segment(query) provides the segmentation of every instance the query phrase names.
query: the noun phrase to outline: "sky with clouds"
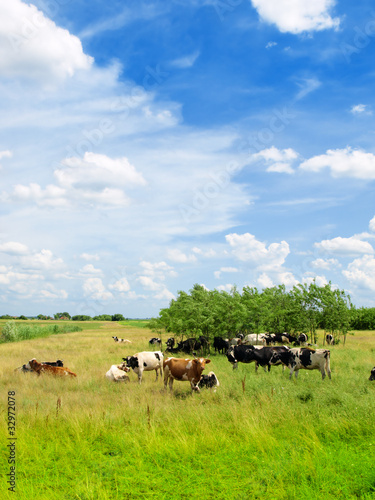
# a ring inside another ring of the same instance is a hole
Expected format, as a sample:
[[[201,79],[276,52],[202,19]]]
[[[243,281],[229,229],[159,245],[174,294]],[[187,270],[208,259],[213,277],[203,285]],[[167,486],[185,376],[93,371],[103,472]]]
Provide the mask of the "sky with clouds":
[[[121,1],[87,0],[0,0],[0,177],[1,181],[0,270],[1,314],[32,315],[62,312],[92,315],[121,313],[130,318],[155,316],[181,290],[189,291],[196,282],[217,290],[255,286],[260,289],[284,283],[288,289],[298,283],[329,283],[349,293],[355,306],[375,307],[375,140],[374,60],[375,38],[375,11],[371,0],[314,0],[170,0]]]

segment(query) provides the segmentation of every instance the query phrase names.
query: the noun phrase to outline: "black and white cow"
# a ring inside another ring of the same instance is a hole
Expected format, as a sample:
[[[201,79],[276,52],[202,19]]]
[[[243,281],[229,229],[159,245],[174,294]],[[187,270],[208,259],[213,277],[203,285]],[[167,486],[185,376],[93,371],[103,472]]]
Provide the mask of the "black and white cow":
[[[122,343],[132,343],[131,341],[127,339],[119,338],[116,336],[111,337],[113,338],[115,342]]]
[[[276,346],[272,347],[268,346],[260,347],[262,346],[242,345],[240,346],[232,346],[228,349],[227,354],[228,361],[233,364],[233,369],[238,368],[238,362],[249,363],[254,361],[256,372],[258,369],[259,365],[263,367],[265,371],[270,371],[271,367],[270,360],[275,352],[279,352],[289,350],[286,346]],[[280,362],[277,364],[281,364],[281,360]]]
[[[335,343],[335,342],[334,338],[332,334],[326,334],[326,335],[325,339],[327,344],[330,345],[334,345]]]
[[[149,340],[149,345],[152,346],[156,346],[160,347],[162,342],[160,338],[156,338],[154,337]]]
[[[303,333],[301,333],[298,337],[298,343],[300,346],[304,345],[308,342],[308,338],[307,334]]]
[[[206,376],[206,374],[202,374],[201,378],[197,385],[200,389],[204,387],[212,389],[213,387],[213,391],[216,392],[216,388],[220,386],[220,384],[214,372],[210,371]]]
[[[371,371],[370,377],[369,380],[371,381],[375,380],[375,366]]]
[[[123,358],[128,368],[132,368],[134,372],[138,375],[138,380],[140,384],[142,380],[142,376],[144,371],[149,371],[156,370],[156,382],[158,379],[158,371],[160,371],[160,375],[162,375],[162,370],[164,357],[161,351],[150,352],[146,352],[135,353],[134,355]]]
[[[322,379],[324,379],[327,372],[330,379],[331,379],[330,358],[330,350],[320,349],[315,350],[308,348],[296,348],[290,349],[288,347],[286,351],[275,352],[270,360],[270,364],[272,365],[281,363],[287,366],[290,370],[290,374],[289,378],[291,379],[294,371],[297,379],[299,369],[306,369],[308,370],[319,369],[322,375]]]

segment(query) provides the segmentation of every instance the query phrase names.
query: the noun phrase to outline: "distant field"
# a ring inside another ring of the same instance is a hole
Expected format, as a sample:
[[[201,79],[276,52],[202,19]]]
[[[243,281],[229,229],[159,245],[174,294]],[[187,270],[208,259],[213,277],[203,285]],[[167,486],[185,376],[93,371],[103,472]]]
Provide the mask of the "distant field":
[[[354,336],[348,336],[346,345],[331,346],[332,380],[322,380],[319,371],[301,371],[298,380],[288,381],[288,372],[274,366],[269,374],[261,370],[256,374],[253,364],[240,366],[235,372],[224,356],[212,354],[206,372],[214,370],[221,384],[216,393],[207,391],[192,395],[189,384],[175,382],[173,393],[165,392],[161,381],[155,382],[153,373],[145,373],[142,386],[132,372],[130,384],[113,384],[104,378],[111,364],[120,362],[123,356],[148,349],[148,339],[155,335],[150,330],[129,324],[78,322],[86,330],[38,339],[0,345],[0,379],[2,403],[0,409],[3,420],[7,420],[6,402],[9,390],[16,393],[16,454],[17,472],[16,495],[8,491],[5,476],[1,478],[0,498],[51,500],[57,496],[70,500],[159,499],[271,499],[375,499],[375,470],[373,466],[375,441],[374,416],[375,382],[368,382],[371,368],[375,365],[375,332],[356,332]],[[13,370],[33,357],[42,360],[64,359],[64,363],[79,376],[73,380],[62,380],[19,373]],[[1,450],[2,469],[7,475],[9,452],[4,443]],[[133,344],[117,344],[111,339],[115,335],[132,340]]]

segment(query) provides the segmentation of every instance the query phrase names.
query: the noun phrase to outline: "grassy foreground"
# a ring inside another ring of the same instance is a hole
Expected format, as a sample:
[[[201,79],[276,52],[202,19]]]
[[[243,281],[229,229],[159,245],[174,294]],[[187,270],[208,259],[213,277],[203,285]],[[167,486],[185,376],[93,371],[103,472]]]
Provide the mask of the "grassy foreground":
[[[215,371],[221,384],[216,393],[207,391],[192,395],[189,384],[174,382],[174,393],[164,392],[162,381],[155,382],[155,373],[144,373],[144,383],[139,387],[134,373],[130,373],[131,383],[115,385],[104,378],[110,365],[121,361],[122,356],[148,349],[148,340],[154,334],[145,328],[103,322],[86,331],[0,345],[1,412],[4,438],[2,442],[0,498],[51,500],[57,496],[68,499],[214,499],[375,499],[375,470],[373,466],[375,447],[374,413],[375,383],[368,380],[371,368],[375,365],[375,332],[358,332],[343,345],[331,346],[332,380],[322,380],[319,371],[301,371],[298,380],[289,381],[287,372],[276,366],[269,373],[255,373],[254,365],[241,365],[235,373],[225,356],[211,355],[212,363],[205,369]],[[62,380],[19,373],[12,371],[33,357],[42,360],[64,359],[64,364],[79,375],[75,380]],[[8,391],[16,391],[16,493],[9,492],[5,474],[9,473],[6,423]],[[132,340],[134,344],[115,344],[112,335]]]

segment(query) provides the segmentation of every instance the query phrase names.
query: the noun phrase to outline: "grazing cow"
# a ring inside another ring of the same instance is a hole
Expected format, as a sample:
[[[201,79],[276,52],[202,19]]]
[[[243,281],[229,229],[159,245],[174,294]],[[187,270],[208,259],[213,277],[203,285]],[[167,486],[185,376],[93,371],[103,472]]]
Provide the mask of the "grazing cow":
[[[132,368],[134,372],[138,375],[138,380],[140,384],[142,380],[142,376],[144,371],[149,371],[156,370],[156,382],[158,379],[158,372],[160,369],[160,376],[162,373],[163,361],[164,357],[161,351],[150,352],[146,352],[135,353],[134,355],[123,358],[128,368]]]
[[[35,358],[31,359],[26,366],[26,368],[30,368],[35,371],[39,375],[45,373],[57,376],[67,376],[67,375],[76,377],[77,375],[67,368],[58,366],[53,366],[46,364],[39,363]]]
[[[375,380],[375,366],[371,371],[369,379],[371,381]]]
[[[130,368],[127,367],[125,362],[119,365],[112,365],[106,374],[106,377],[110,380],[111,380],[115,382],[127,382],[130,380],[128,375],[126,373],[130,371]]]
[[[257,372],[259,365],[263,367],[265,371],[270,371],[271,368],[270,361],[275,351],[276,352],[287,350],[289,349],[284,346],[278,346],[274,347],[264,346],[265,347],[248,345],[246,346],[243,345],[239,346],[233,346],[228,350],[227,355],[228,361],[233,364],[233,369],[238,368],[238,362],[248,363],[255,362],[255,368]],[[281,360],[280,362],[277,364],[281,364]]]
[[[290,374],[289,378],[291,379],[294,371],[297,379],[299,369],[306,369],[308,370],[319,369],[321,372],[323,380],[327,372],[330,379],[331,379],[330,358],[330,350],[319,349],[315,350],[308,348],[292,348],[285,351],[275,352],[270,360],[270,364],[273,365],[280,362],[287,366],[290,370]]]
[[[197,385],[201,378],[205,365],[211,362],[211,360],[204,358],[184,359],[171,357],[166,359],[163,364],[164,374],[164,387],[167,388],[168,380],[170,390],[173,390],[173,380],[184,381],[189,381],[193,391],[200,392],[198,385]]]
[[[212,389],[213,387],[213,392],[216,392],[216,388],[220,386],[220,384],[214,372],[212,372],[212,371],[207,374],[209,375],[203,374],[202,374],[201,378],[197,385],[200,389],[204,387],[206,387]]]
[[[124,343],[132,343],[132,341],[126,339],[120,338],[119,338],[116,336],[111,337],[113,338],[115,342]]]
[[[153,346],[153,347],[158,346],[156,347],[161,347],[162,342],[160,338],[156,338],[154,337],[150,339],[149,342],[150,347]]]
[[[229,341],[219,336],[215,336],[214,339],[213,346],[215,350],[215,352],[218,351],[219,353],[223,353],[227,351],[229,347]]]
[[[335,341],[333,335],[329,334],[326,334],[326,335],[325,339],[327,344],[330,345],[334,345],[335,343]]]

